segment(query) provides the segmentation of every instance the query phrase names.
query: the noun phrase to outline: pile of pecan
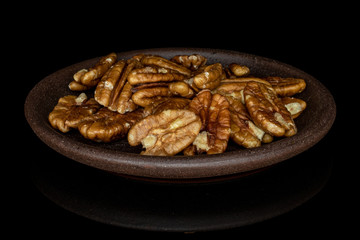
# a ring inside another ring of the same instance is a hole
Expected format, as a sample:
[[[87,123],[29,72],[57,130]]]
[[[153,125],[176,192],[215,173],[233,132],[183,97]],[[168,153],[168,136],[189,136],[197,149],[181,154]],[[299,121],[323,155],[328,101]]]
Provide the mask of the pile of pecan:
[[[169,60],[160,56],[140,54],[126,60],[117,60],[117,54],[110,53],[99,60],[95,65],[88,69],[82,69],[74,74],[74,80],[68,84],[72,91],[87,91],[95,89],[93,98],[88,98],[84,92],[77,96],[69,95],[61,98],[48,117],[50,125],[64,133],[72,129],[78,129],[81,135],[90,140],[101,142],[111,142],[126,137],[131,147],[141,144],[145,150],[140,154],[148,155],[171,156],[181,153],[185,155],[208,154],[217,154],[226,151],[229,139],[246,148],[253,148],[273,141],[274,137],[290,137],[298,132],[294,120],[306,107],[306,102],[292,96],[303,91],[306,86],[305,80],[296,78],[270,77],[262,78],[251,76],[249,67],[234,63],[224,67],[221,63],[207,64],[206,57],[196,54],[175,56]]]

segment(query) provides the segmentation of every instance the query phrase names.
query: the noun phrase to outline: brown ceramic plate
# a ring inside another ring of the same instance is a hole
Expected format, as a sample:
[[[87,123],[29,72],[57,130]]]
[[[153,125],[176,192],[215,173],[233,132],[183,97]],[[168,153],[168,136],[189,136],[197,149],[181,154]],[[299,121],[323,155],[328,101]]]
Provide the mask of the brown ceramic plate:
[[[75,130],[65,134],[53,129],[50,125],[47,118],[60,97],[71,94],[76,95],[80,93],[70,91],[67,86],[72,79],[73,74],[80,69],[92,66],[99,58],[90,59],[70,66],[53,73],[42,80],[29,92],[25,104],[25,116],[31,127],[38,137],[50,147],[67,157],[84,164],[100,169],[120,174],[140,177],[170,179],[190,179],[227,176],[252,171],[273,165],[297,155],[313,146],[323,138],[330,129],[335,119],[336,107],[333,97],[320,81],[306,73],[292,66],[271,59],[243,53],[218,49],[184,48],[163,48],[142,50],[118,53],[118,58],[126,59],[138,53],[155,54],[170,58],[175,55],[198,53],[208,58],[208,63],[220,62],[225,65],[235,62],[241,64],[249,66],[253,75],[262,76],[277,76],[302,78],[306,80],[307,88],[298,97],[306,101],[308,106],[304,113],[295,120],[298,130],[297,134],[289,138],[280,138],[269,144],[265,144],[258,148],[250,149],[245,149],[233,143],[229,143],[228,149],[225,153],[214,155],[201,155],[190,157],[180,155],[171,157],[149,156],[140,156],[141,147],[130,147],[126,139],[111,143],[98,143],[85,139]]]

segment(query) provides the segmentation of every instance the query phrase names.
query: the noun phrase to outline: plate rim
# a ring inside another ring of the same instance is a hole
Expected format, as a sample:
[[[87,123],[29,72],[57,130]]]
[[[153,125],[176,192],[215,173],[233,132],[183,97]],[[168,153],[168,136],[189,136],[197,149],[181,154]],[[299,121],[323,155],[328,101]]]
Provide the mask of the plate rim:
[[[102,170],[123,174],[145,177],[176,179],[184,179],[214,177],[249,171],[272,165],[293,157],[313,146],[323,138],[331,128],[336,118],[336,106],[335,101],[329,90],[317,79],[305,72],[291,65],[269,58],[241,52],[230,50],[206,48],[150,48],[127,51],[118,53],[118,59],[125,55],[135,55],[136,53],[165,52],[179,52],[198,53],[229,54],[253,59],[258,62],[266,61],[271,64],[277,64],[290,69],[296,71],[305,76],[318,86],[328,99],[328,105],[331,106],[328,118],[321,121],[323,128],[310,138],[299,148],[295,148],[291,145],[296,144],[296,140],[303,136],[302,141],[306,137],[298,134],[290,138],[279,139],[272,143],[263,145],[255,149],[241,149],[216,155],[198,155],[193,157],[183,156],[164,157],[160,156],[145,156],[137,154],[117,151],[110,149],[104,149],[99,146],[94,147],[70,138],[65,134],[48,127],[40,125],[39,118],[34,115],[35,106],[31,104],[39,90],[44,85],[52,78],[61,73],[84,63],[96,61],[99,57],[88,59],[68,66],[58,70],[39,81],[31,90],[26,98],[24,108],[26,119],[32,129],[39,138],[52,149],[69,158],[76,161]],[[279,145],[283,146],[282,152],[273,152],[271,157],[265,156],[275,147]],[[284,140],[288,141],[291,144],[284,144]],[[77,148],[72,147],[73,144],[78,144]],[[239,160],[239,153],[243,157]],[[258,161],[259,158],[264,161]],[[246,164],[247,161],[252,164]],[[251,153],[256,152],[256,155]]]

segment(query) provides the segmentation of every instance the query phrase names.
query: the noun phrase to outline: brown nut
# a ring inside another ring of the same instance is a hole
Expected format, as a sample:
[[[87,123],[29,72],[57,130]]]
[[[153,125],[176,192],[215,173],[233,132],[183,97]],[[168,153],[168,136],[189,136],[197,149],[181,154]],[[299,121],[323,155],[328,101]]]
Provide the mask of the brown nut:
[[[140,120],[144,117],[143,113],[143,109],[139,109],[135,111],[124,114],[112,111],[107,108],[103,108],[86,120],[81,122],[78,127],[79,132],[86,138],[94,141],[101,142],[111,142],[118,139],[125,137],[129,130],[136,122]]]
[[[73,78],[75,82],[79,82],[81,85],[81,79],[88,71],[89,73],[89,69],[81,69],[77,71],[73,76]]]
[[[225,72],[224,72],[221,64],[219,63],[215,63],[204,68],[204,71],[194,76],[193,79],[194,84],[200,89],[210,89],[210,90],[214,89],[220,85],[220,81],[226,77]]]
[[[194,112],[200,116],[202,124],[201,130],[202,132],[197,137],[193,143],[197,148],[197,152],[200,153],[204,151],[208,154],[215,154],[224,152],[226,150],[228,142],[230,135],[230,119],[229,104],[225,97],[219,94],[213,94],[208,90],[204,90],[199,92],[195,98],[190,102],[188,109]]]
[[[250,70],[247,66],[241,65],[234,63],[233,63],[229,65],[229,68],[234,75],[238,77],[240,77],[245,76],[250,74]]]
[[[117,88],[121,74],[125,68],[126,64],[125,60],[121,60],[116,63],[113,66],[102,78],[100,82],[98,84],[95,91],[94,96],[95,100],[105,107],[108,107],[113,101],[113,100],[115,93],[115,89]],[[122,86],[119,87],[122,88]]]
[[[247,110],[244,104],[238,99],[232,98],[234,97],[226,97],[230,105],[229,109],[231,118],[231,131],[230,135],[231,139],[241,146],[246,148],[250,148],[259,147],[264,136],[265,132],[259,128],[253,123]]]
[[[283,97],[285,98],[281,98],[281,100],[289,112],[290,112],[293,119],[297,118],[305,109],[307,105],[305,101],[301,99],[290,97]]]
[[[254,82],[258,82],[267,85],[272,86],[269,82],[262,78],[254,77],[239,77],[235,78],[225,79],[221,80],[221,84],[230,83],[237,83],[242,84],[240,83]]]
[[[161,67],[155,66],[146,66],[146,67],[135,69],[129,74],[128,79],[128,80],[131,85],[135,85],[149,83],[163,82],[180,81],[185,79],[186,75],[182,74],[177,71]]]
[[[197,70],[198,69],[202,66],[206,64],[207,60],[204,56],[197,54],[194,54],[190,55],[179,55],[175,56],[170,60],[177,63],[193,71]]]
[[[190,99],[175,97],[171,97],[169,98],[162,98],[153,102],[145,107],[144,111],[146,116],[154,114],[157,114],[163,111],[171,109],[186,109],[188,105],[191,101]]]
[[[193,144],[191,144],[183,150],[183,154],[186,156],[193,156],[199,154],[198,149],[197,151],[197,146],[192,143]],[[199,132],[198,137],[200,134]],[[205,132],[204,130],[203,132]]]
[[[209,145],[211,146],[207,153],[208,154],[215,154],[224,152],[226,150],[230,134],[230,119],[229,104],[225,97],[219,94],[214,94],[211,103],[209,111],[209,119],[207,128],[207,132],[210,133]]]
[[[199,115],[202,123],[201,130],[201,131],[206,130],[206,129],[208,122],[208,115],[211,103],[212,97],[212,93],[208,90],[204,90],[200,92],[199,92],[196,97],[193,98],[189,105],[188,109],[194,112],[198,115]]]
[[[88,69],[82,69],[75,73],[73,77],[76,82],[80,82],[83,85],[87,86],[92,87],[97,85],[101,78],[110,68],[116,61],[117,57],[117,53],[111,53],[103,57],[92,67]]]
[[[169,89],[172,94],[176,96],[179,96],[187,98],[192,98],[195,94],[194,90],[190,87],[190,85],[185,82],[179,81],[177,82],[173,82],[169,84]]]
[[[265,84],[271,86],[268,82],[260,78],[252,77],[242,77],[244,78],[239,78],[227,79],[221,80],[221,84],[217,88],[213,90],[214,93],[218,93],[224,96],[228,96],[241,100],[241,101],[244,105],[245,103],[243,92],[248,82],[257,82]]]
[[[277,137],[284,136],[288,137],[296,134],[297,130],[294,122],[289,111],[285,107],[280,98],[277,97],[275,90],[267,85],[260,83],[252,82],[248,82],[244,90],[244,94],[246,106],[251,117],[255,124],[269,134]]]
[[[248,122],[241,119],[238,115],[234,114],[231,114],[231,139],[239,145],[244,147],[247,148],[253,148],[258,147],[261,145],[261,141],[253,134],[250,128],[252,125],[248,124],[253,122],[250,121]]]
[[[294,78],[271,77],[268,77],[264,79],[269,82],[278,95],[284,97],[289,97],[301,92],[306,88],[306,83],[304,79]]]
[[[132,102],[131,98],[132,94],[131,89],[131,85],[127,83],[127,78],[130,72],[136,67],[141,66],[140,62],[135,59],[130,59],[126,62],[123,60],[118,61],[104,76],[99,83],[96,88],[95,93],[95,98],[99,103],[113,111],[117,111],[123,114],[127,112],[135,110],[138,107]]]
[[[262,139],[262,143],[269,143],[273,141],[274,137],[271,135],[267,133],[265,133]]]
[[[143,56],[141,60],[142,64],[147,65],[153,65],[157,66],[161,68],[164,68],[172,70],[182,74],[186,76],[190,76],[192,71],[183,66],[171,61],[159,56]]]
[[[191,144],[199,133],[201,126],[200,118],[193,112],[188,110],[167,110],[157,114],[148,116],[135,124],[130,130],[128,134],[128,141],[131,146],[135,146],[141,143],[146,150],[140,153],[146,155],[171,156],[175,155]]]
[[[138,108],[138,104],[137,106],[132,99],[133,92],[132,91],[132,85],[131,85],[127,82],[126,82],[120,94],[112,103],[109,107],[110,110],[116,111],[122,114],[124,114],[128,112],[131,112]]]
[[[72,128],[77,128],[81,121],[85,120],[85,119],[93,114],[101,107],[93,98],[87,99],[86,93],[82,93],[78,96],[70,95],[63,97],[59,99],[57,104],[49,115],[48,119],[52,127],[58,129],[62,132],[68,132]]]
[[[213,91],[214,93],[218,93],[224,96],[227,96],[240,100],[243,104],[244,102],[243,90],[245,89],[247,83],[246,82],[242,83],[238,83],[234,82],[236,83],[223,83],[215,89]]]
[[[153,103],[154,102],[163,98],[167,98],[172,96],[172,94],[167,86],[163,87],[159,87],[155,86],[156,87],[142,88],[133,93],[132,98],[133,102],[138,105],[142,107],[146,107],[148,105]]]
[[[75,91],[85,91],[90,89],[93,87],[86,86],[80,83],[81,82],[76,82],[75,80],[73,81],[71,81],[68,86],[70,90]]]

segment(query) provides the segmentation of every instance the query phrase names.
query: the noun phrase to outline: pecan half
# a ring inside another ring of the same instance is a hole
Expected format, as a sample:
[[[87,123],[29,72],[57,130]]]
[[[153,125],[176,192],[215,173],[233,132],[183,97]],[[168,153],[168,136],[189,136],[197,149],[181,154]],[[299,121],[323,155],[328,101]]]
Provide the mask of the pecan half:
[[[113,111],[117,111],[123,114],[135,110],[137,107],[131,99],[132,93],[131,89],[131,85],[127,82],[127,78],[130,73],[134,68],[142,66],[140,62],[133,58],[127,61],[121,60],[116,63],[106,74],[101,80],[97,86],[95,92],[95,98],[99,103]]]
[[[190,99],[175,97],[171,97],[169,98],[162,98],[153,102],[145,107],[144,111],[146,116],[154,114],[157,114],[163,111],[171,109],[186,109],[188,105],[191,101]]]
[[[221,64],[219,63],[215,63],[204,68],[203,72],[200,73],[195,76],[194,75],[193,81],[196,86],[201,89],[210,89],[210,90],[214,89],[218,86],[220,85],[220,81],[226,77],[225,72],[224,72]]]
[[[192,98],[195,94],[194,90],[191,87],[188,83],[181,81],[177,81],[179,82],[173,82],[169,84],[169,89],[172,94],[176,96],[179,96],[187,98]]]
[[[85,91],[90,89],[93,87],[87,86],[86,86],[80,83],[81,82],[76,82],[75,80],[73,81],[71,81],[68,86],[70,90],[75,91]]]
[[[294,78],[271,77],[268,77],[264,79],[269,82],[279,96],[286,97],[292,96],[303,91],[306,87],[306,83],[304,79]]]
[[[289,111],[285,107],[280,98],[278,98],[276,93],[274,89],[267,85],[261,83],[253,82],[248,82],[244,90],[244,94],[246,106],[251,117],[256,125],[271,135],[279,137],[282,136],[291,136],[296,134],[297,130],[294,122]]]
[[[145,84],[143,88],[143,85],[142,88],[133,93],[132,98],[133,102],[138,105],[142,107],[146,107],[148,105],[153,103],[154,102],[163,98],[171,97],[173,95],[172,94],[168,87],[156,87],[158,86],[146,88]]]
[[[198,54],[194,54],[190,55],[177,55],[172,58],[171,61],[175,62],[193,71],[197,70],[198,69],[206,64],[207,60],[208,59],[203,56]]]
[[[73,77],[76,82],[80,82],[83,85],[87,86],[92,87],[97,85],[101,78],[110,68],[116,61],[117,57],[117,53],[111,53],[103,57],[92,67],[88,69],[82,69],[75,73]]]
[[[101,107],[93,98],[87,99],[86,93],[82,93],[78,96],[71,95],[65,96],[59,99],[57,104],[49,115],[48,119],[50,123],[53,128],[58,129],[62,132],[68,132],[72,128],[76,128],[82,121],[96,112]]]
[[[235,64],[237,63],[233,63],[229,65],[229,68],[234,75],[238,77],[240,77],[245,76],[250,74],[250,70],[247,66],[243,65]]]
[[[95,91],[94,97],[97,102],[106,107],[110,105],[113,100],[115,93],[116,95],[115,90],[119,84],[119,80],[122,73],[127,63],[123,60],[121,60],[114,64],[114,65],[102,78],[100,82],[98,84]],[[123,84],[120,84],[120,88],[122,88]]]
[[[232,97],[236,99],[239,99],[242,103],[246,102],[244,100],[243,90],[245,89],[247,83],[246,82],[242,83],[238,83],[237,82],[233,83],[221,83],[221,85],[212,91],[215,93],[218,93],[224,96],[227,96]]]
[[[137,106],[132,99],[133,92],[132,91],[132,87],[127,81],[121,91],[121,92],[118,96],[112,103],[109,107],[110,110],[116,111],[120,113],[124,114],[128,112],[131,112],[138,108],[138,104]]]
[[[227,79],[221,80],[220,86],[213,90],[214,93],[218,93],[224,96],[230,96],[236,99],[242,100],[241,101],[244,105],[245,103],[244,96],[243,92],[248,82],[257,82],[265,84],[271,86],[268,82],[260,78],[254,77],[242,77],[244,78],[239,78]]]
[[[157,66],[161,68],[172,69],[170,70],[176,71],[184,75],[189,76],[191,75],[191,70],[190,70],[185,67],[167,59],[159,56],[144,56],[141,60],[141,62],[145,65],[153,65]]]
[[[230,105],[229,109],[231,118],[231,131],[230,136],[233,141],[242,146],[246,148],[250,148],[259,147],[264,136],[265,132],[259,128],[253,123],[249,114],[244,104],[238,99],[228,96],[226,98]]]
[[[131,85],[135,85],[148,83],[163,82],[180,81],[185,79],[187,76],[183,74],[171,69],[155,66],[147,66],[145,67],[136,69],[131,72],[128,77],[128,80]]]
[[[130,130],[128,134],[128,141],[131,146],[135,146],[141,143],[146,150],[141,152],[141,154],[146,155],[171,156],[175,155],[180,152],[194,141],[200,130],[201,126],[200,118],[193,112],[188,110],[166,110],[158,114],[148,116],[135,124]]]
[[[200,116],[202,124],[201,131],[202,131],[194,142],[193,145],[197,146],[197,152],[200,153],[206,151],[207,154],[215,154],[224,152],[226,149],[230,135],[230,119],[229,104],[225,97],[219,94],[213,94],[208,90],[204,90],[199,92],[195,98],[190,102],[188,109],[194,112]]]
[[[139,109],[135,111],[124,114],[112,111],[107,108],[103,108],[89,118],[81,122],[78,127],[79,132],[86,138],[94,141],[101,142],[111,142],[118,139],[125,137],[129,130],[137,121],[141,120],[144,116],[143,109]]]
[[[207,125],[208,121],[208,115],[211,103],[212,97],[212,93],[208,90],[204,90],[200,92],[199,92],[196,97],[193,98],[189,105],[188,109],[194,112],[198,115],[199,115],[202,123],[201,131],[206,130]]]
[[[254,77],[239,77],[235,78],[225,79],[221,80],[221,84],[230,83],[237,83],[241,84],[242,83],[253,82],[257,82],[262,83],[266,85],[272,86],[268,81],[262,78]]]
[[[284,104],[288,111],[290,112],[293,119],[297,118],[305,109],[307,105],[305,101],[301,99],[290,97],[283,97],[285,98],[281,98],[281,100]]]
[[[209,119],[207,128],[207,132],[210,133],[210,137],[209,142],[210,148],[207,152],[207,154],[215,154],[224,152],[226,150],[230,134],[230,119],[229,104],[225,97],[219,94],[214,94],[211,103],[209,111]]]

